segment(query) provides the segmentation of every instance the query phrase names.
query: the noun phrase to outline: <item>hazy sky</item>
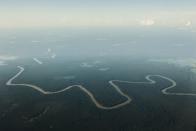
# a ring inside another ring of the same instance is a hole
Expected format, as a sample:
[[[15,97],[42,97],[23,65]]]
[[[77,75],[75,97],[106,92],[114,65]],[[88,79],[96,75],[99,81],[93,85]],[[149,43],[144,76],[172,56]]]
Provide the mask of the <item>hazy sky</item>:
[[[190,26],[196,26],[196,0],[0,0],[0,27],[10,28],[19,27],[48,27],[71,26]]]

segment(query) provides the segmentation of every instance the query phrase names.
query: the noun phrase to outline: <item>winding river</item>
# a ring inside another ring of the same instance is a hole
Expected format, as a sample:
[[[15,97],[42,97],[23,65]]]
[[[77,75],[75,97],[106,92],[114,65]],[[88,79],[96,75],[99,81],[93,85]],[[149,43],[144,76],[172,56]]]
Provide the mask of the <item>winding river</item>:
[[[114,89],[116,91],[122,96],[126,98],[126,99],[124,102],[110,106],[105,106],[98,101],[92,93],[83,86],[81,85],[72,85],[64,88],[64,89],[56,91],[50,92],[52,91],[46,91],[42,89],[42,88],[35,85],[23,83],[19,84],[12,82],[19,77],[25,70],[23,67],[19,66],[18,65],[19,70],[20,71],[7,81],[6,85],[9,86],[22,86],[26,87],[31,88],[43,94],[44,95],[49,95],[56,94],[60,93],[65,92],[72,89],[73,88],[77,88],[79,89],[88,95],[91,100],[95,105],[98,108],[106,110],[110,110],[119,108],[125,106],[131,102],[132,101],[131,97],[122,91],[116,83],[120,83],[137,84],[156,84],[156,81],[151,78],[154,77],[158,77],[166,80],[170,82],[171,83],[170,86],[167,87],[161,90],[164,95],[168,95],[183,96],[196,96],[196,94],[190,93],[174,93],[168,92],[169,90],[173,88],[177,85],[175,81],[167,77],[160,75],[148,75],[144,78],[148,81],[143,82],[121,81],[123,80],[110,80],[109,83]]]

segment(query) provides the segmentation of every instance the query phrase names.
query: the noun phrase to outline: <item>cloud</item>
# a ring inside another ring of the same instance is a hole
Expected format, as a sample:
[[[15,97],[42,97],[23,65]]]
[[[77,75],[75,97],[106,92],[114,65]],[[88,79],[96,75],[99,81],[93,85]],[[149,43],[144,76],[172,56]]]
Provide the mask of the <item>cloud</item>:
[[[160,62],[164,63],[173,64],[184,67],[188,66],[192,67],[196,67],[196,59],[192,58],[186,59],[175,59],[169,58],[171,59],[151,59],[148,61],[155,62]]]
[[[66,76],[64,77],[63,78],[63,79],[68,80],[76,79],[74,78],[77,76]]]
[[[148,61],[152,62],[156,62],[165,63],[171,64],[181,67],[187,67],[191,68],[191,71],[195,73],[196,73],[196,58],[181,59],[174,59],[170,58],[172,59],[149,59]]]
[[[49,54],[51,52],[51,48],[48,48],[47,51]]]
[[[40,43],[42,41],[35,40],[30,41],[33,43]]]
[[[191,21],[187,21],[185,24],[185,26],[191,26],[192,24],[192,22]]]
[[[10,44],[15,44],[15,41],[9,41]]]
[[[114,47],[118,47],[122,45],[123,44],[118,43],[111,45]]]
[[[0,55],[0,60],[6,60],[4,61],[9,60],[15,60],[19,57],[15,56],[11,56],[5,55]]]
[[[98,64],[103,63],[101,61],[97,60],[96,60],[92,63],[94,64]]]
[[[140,23],[142,26],[151,26],[155,24],[155,21],[152,19],[143,19],[145,20],[141,20]]]
[[[88,68],[90,68],[94,66],[88,63],[84,62],[81,64],[81,67]]]
[[[0,66],[4,66],[7,65],[4,61],[0,61]]]
[[[73,75],[69,75],[67,76],[62,76],[54,77],[55,80],[63,80],[61,79],[68,80],[72,80],[76,78],[77,77]]]
[[[97,41],[105,41],[109,39],[106,38],[96,38]]]
[[[186,45],[181,43],[180,43],[178,44],[173,44],[173,46],[178,47],[184,47]]]
[[[56,58],[56,54],[55,53],[51,55],[51,58],[54,59]]]
[[[196,74],[196,69],[191,69],[192,72]]]
[[[100,68],[97,70],[102,71],[107,71],[111,68],[105,67],[107,68]]]

